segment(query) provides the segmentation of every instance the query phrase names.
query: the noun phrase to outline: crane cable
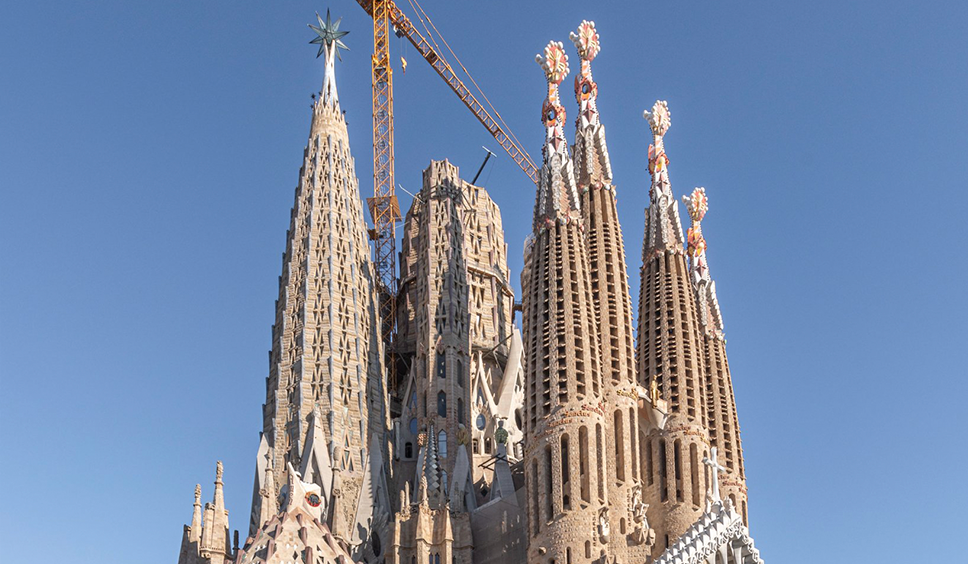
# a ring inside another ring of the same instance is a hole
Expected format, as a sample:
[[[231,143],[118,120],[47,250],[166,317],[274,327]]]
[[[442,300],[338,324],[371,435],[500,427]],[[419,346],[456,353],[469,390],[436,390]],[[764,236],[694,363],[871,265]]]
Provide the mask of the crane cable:
[[[436,27],[429,16],[420,5],[418,0],[408,0],[411,5],[415,9],[418,18],[438,51],[442,51],[424,22],[424,17],[444,44],[459,66],[463,71],[493,112],[506,132],[528,159],[529,163],[533,166],[534,162],[521,143],[507,124],[499,112],[490,101],[487,96],[450,46],[446,40]]]

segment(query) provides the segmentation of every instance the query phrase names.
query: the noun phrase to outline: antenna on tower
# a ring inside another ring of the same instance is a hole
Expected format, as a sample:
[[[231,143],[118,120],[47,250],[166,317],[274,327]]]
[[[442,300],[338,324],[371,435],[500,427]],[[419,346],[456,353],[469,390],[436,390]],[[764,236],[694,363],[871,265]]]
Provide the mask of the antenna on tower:
[[[490,158],[490,157],[495,156],[494,153],[487,148],[483,146],[482,147],[487,153],[480,167],[471,182],[472,185],[476,185],[476,181],[477,181],[480,175]]]

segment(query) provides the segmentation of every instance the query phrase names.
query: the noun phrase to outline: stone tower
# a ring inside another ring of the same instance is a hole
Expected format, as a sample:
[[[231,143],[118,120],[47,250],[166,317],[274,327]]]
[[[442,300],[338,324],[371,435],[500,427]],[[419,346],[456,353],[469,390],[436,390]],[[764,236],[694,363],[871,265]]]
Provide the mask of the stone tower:
[[[646,115],[656,142],[649,149],[649,167],[652,177],[649,206],[646,215],[639,311],[638,345],[638,378],[643,386],[655,386],[656,393],[669,404],[669,417],[663,430],[654,429],[649,432],[642,447],[644,463],[646,501],[651,505],[647,516],[656,529],[657,541],[652,555],[656,557],[702,515],[708,475],[702,461],[708,453],[708,444],[704,344],[698,321],[695,293],[689,279],[677,202],[672,193],[663,138],[671,124],[667,103],[659,100]]]
[[[693,224],[687,234],[687,252],[690,258],[690,277],[696,293],[700,327],[703,335],[706,379],[707,424],[711,445],[718,448],[725,466],[720,478],[723,497],[729,500],[741,516],[744,524],[748,527],[747,490],[737,414],[728,361],[726,356],[722,317],[716,293],[715,283],[711,278],[706,256],[706,242],[703,236],[701,222],[708,209],[708,202],[704,188],[697,188],[688,196],[682,196]]]
[[[522,278],[525,361],[525,428],[526,444],[524,470],[527,484],[529,525],[528,561],[534,563],[586,562],[605,557],[611,534],[606,470],[605,435],[607,426],[599,347],[577,185],[563,130],[565,112],[559,101],[559,85],[568,72],[568,62],[561,43],[551,42],[537,58],[547,77],[548,91],[542,113],[546,134],[534,213],[533,232],[525,243],[525,265]]]
[[[395,394],[400,399],[399,416],[395,418],[394,482],[400,493],[400,510],[396,515],[392,532],[393,562],[429,562],[438,557],[447,562],[472,562],[471,510],[503,493],[491,485],[495,480],[495,467],[484,463],[497,453],[496,431],[503,425],[513,445],[522,439],[517,423],[520,391],[520,338],[512,325],[513,294],[508,282],[509,273],[499,209],[484,189],[460,180],[458,168],[446,161],[433,161],[424,172],[422,186],[405,218],[400,260],[401,271],[396,350],[407,369]],[[517,342],[517,356],[511,354]]]
[[[361,201],[344,116],[339,103],[334,66],[343,33],[328,15],[314,28],[325,62],[324,84],[313,106],[311,126],[291,214],[273,328],[262,437],[259,451],[250,531],[253,535],[273,513],[262,509],[263,504],[275,505],[278,497],[273,478],[286,477],[290,463],[305,481],[320,486],[321,512],[334,537],[353,548],[354,557],[370,557],[382,541],[371,538],[387,532],[377,530],[389,517],[389,501],[384,466],[386,418],[381,341],[372,268]]]
[[[584,21],[570,37],[577,49],[581,66],[575,80],[575,95],[579,106],[574,149],[574,159],[584,227],[589,276],[602,357],[601,370],[605,385],[608,501],[610,507],[611,551],[620,562],[644,562],[650,553],[654,537],[645,518],[638,459],[639,422],[637,386],[634,367],[632,312],[623,239],[617,213],[616,198],[605,137],[605,127],[600,121],[597,106],[598,86],[592,77],[591,63],[600,50],[599,37],[593,22]]]

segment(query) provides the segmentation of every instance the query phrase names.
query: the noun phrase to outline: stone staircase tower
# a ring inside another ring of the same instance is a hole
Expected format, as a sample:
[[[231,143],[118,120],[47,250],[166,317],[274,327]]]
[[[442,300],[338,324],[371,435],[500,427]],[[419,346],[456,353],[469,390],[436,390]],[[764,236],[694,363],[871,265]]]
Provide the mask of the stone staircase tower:
[[[533,232],[525,243],[525,264],[522,277],[525,366],[525,471],[529,520],[528,561],[534,563],[588,562],[606,557],[611,533],[605,469],[605,433],[607,426],[599,348],[577,186],[573,166],[563,132],[565,113],[559,101],[558,87],[568,72],[567,58],[560,43],[551,42],[537,58],[547,77],[548,93],[542,112],[546,133],[534,215]]]

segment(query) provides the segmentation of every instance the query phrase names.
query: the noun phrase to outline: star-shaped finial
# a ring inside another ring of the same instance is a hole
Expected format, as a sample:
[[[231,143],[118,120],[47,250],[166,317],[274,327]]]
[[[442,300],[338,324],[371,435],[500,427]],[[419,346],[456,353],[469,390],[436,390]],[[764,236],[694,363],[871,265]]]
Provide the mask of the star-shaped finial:
[[[340,49],[350,50],[340,39],[350,32],[344,31],[339,31],[339,26],[341,22],[341,18],[334,23],[331,19],[328,8],[325,23],[317,11],[318,27],[311,24],[307,24],[318,36],[309,42],[320,45],[317,57],[321,56],[329,45],[335,43],[336,48],[334,50],[341,61]]]

